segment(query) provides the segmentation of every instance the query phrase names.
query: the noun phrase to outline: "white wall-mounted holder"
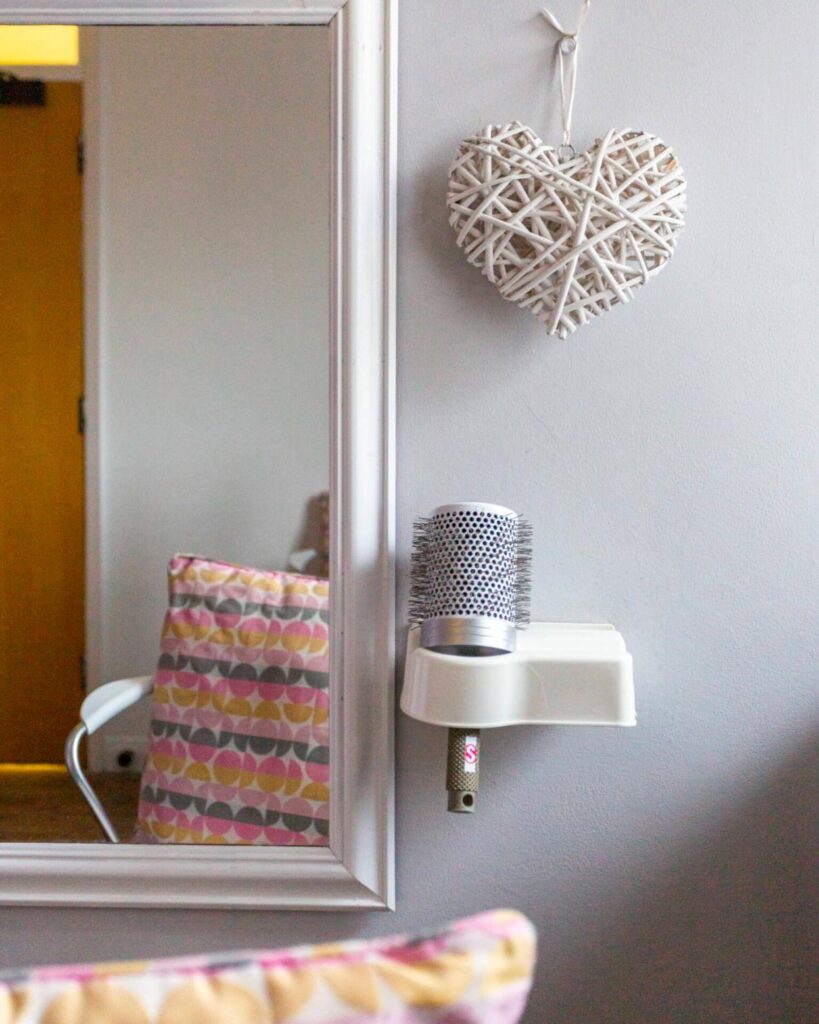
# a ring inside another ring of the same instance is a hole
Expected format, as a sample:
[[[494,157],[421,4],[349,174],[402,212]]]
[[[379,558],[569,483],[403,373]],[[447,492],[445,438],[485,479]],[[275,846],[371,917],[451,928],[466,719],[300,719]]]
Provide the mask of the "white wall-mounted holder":
[[[410,628],[401,709],[410,716],[426,723],[449,727],[482,729],[521,724],[635,726],[636,718],[631,654],[627,652],[623,637],[610,625],[533,622],[527,629],[517,631],[517,649],[513,653],[482,657],[471,657],[440,653],[419,647],[420,628]]]

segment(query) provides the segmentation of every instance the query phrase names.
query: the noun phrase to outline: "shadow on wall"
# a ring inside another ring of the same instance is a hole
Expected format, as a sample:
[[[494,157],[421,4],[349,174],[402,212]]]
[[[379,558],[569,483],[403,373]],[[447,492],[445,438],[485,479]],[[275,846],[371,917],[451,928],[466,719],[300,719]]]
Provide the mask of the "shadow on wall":
[[[571,947],[571,929],[556,929],[551,947],[548,924],[540,923],[539,979],[525,1021],[529,1024],[766,1024],[817,1024],[819,1020],[819,986],[816,969],[819,948],[809,923],[816,920],[814,859],[816,826],[819,815],[819,752],[815,742],[804,748],[730,814],[701,834],[691,850],[656,873],[634,873],[608,905],[596,906],[593,918],[582,923],[583,941]]]

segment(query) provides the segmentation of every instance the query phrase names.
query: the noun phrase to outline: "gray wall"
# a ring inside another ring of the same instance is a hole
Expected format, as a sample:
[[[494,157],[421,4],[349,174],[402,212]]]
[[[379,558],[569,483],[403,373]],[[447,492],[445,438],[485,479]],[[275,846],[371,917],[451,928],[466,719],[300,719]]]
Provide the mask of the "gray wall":
[[[807,962],[816,718],[817,380],[815,139],[809,100],[817,53],[814,3],[662,1],[593,4],[582,44],[576,140],[585,144],[610,125],[646,126],[673,143],[691,180],[689,223],[672,264],[634,300],[563,343],[548,339],[529,316],[504,303],[454,248],[443,207],[446,167],[460,137],[486,121],[519,117],[556,136],[556,92],[546,73],[550,36],[533,3],[516,0],[405,0],[402,8],[399,299],[399,504],[403,617],[411,517],[440,501],[478,496],[527,511],[536,530],[534,613],[545,618],[612,621],[623,631],[635,656],[640,724],[636,730],[512,729],[486,735],[481,809],[473,819],[445,815],[442,808],[443,732],[401,719],[398,726],[398,911],[396,915],[5,910],[0,918],[7,964],[200,950],[387,933],[498,905],[518,906],[534,918],[541,935],[540,967],[528,1022],[554,1024],[816,1024],[798,964]],[[573,17],[575,2],[552,0],[559,16]]]

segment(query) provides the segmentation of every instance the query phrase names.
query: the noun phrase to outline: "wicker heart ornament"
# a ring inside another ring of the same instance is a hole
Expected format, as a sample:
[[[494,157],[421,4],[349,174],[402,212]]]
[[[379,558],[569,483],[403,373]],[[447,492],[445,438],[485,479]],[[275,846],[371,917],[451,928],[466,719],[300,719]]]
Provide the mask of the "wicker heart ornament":
[[[545,144],[533,130],[517,122],[487,127],[462,142],[450,172],[448,203],[451,223],[469,262],[479,267],[505,298],[528,310],[546,326],[547,333],[563,338],[601,313],[631,299],[636,289],[658,273],[671,257],[684,224],[686,179],[670,148],[650,133],[632,130],[610,131],[585,153],[575,154],[571,147],[554,148]]]

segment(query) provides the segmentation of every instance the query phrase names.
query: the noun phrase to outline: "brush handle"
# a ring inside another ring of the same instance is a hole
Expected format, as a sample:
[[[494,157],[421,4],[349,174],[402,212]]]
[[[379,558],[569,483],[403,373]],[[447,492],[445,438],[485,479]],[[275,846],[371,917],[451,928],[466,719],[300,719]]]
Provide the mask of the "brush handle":
[[[450,728],[448,734],[447,775],[446,786],[448,793],[448,810],[458,813],[474,813],[479,781],[480,729]]]

